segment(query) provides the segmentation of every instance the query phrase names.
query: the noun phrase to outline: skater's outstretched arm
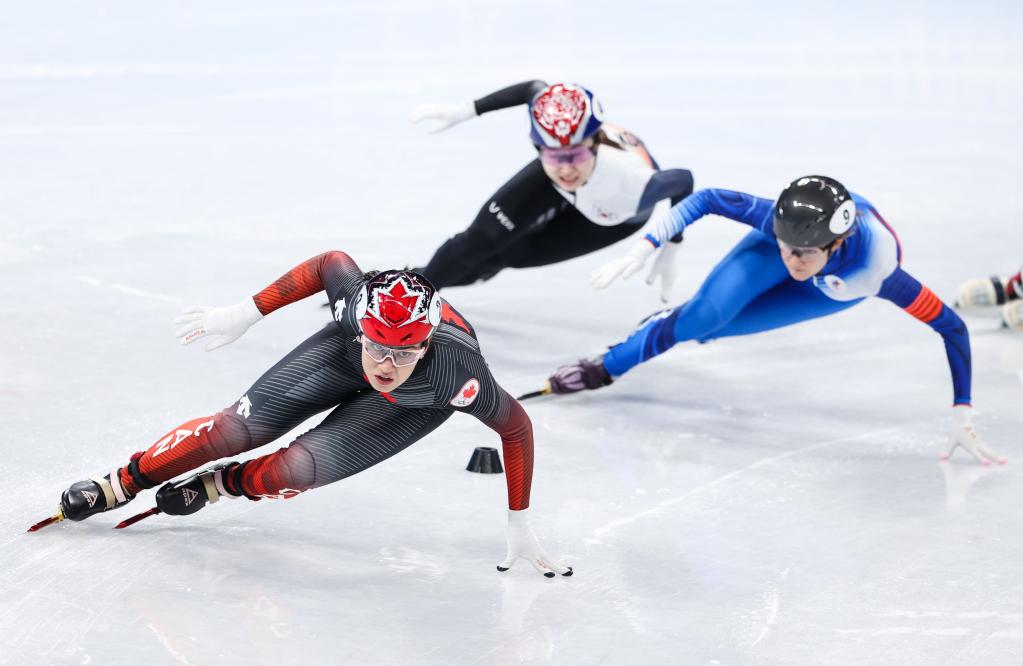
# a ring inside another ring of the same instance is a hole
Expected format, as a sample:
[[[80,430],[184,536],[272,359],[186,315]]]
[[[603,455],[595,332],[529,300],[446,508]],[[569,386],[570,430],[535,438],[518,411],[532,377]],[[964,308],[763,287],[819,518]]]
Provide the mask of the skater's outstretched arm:
[[[345,299],[354,292],[362,278],[362,271],[350,256],[340,251],[329,251],[307,260],[289,271],[252,297],[230,306],[205,306],[188,308],[175,319],[175,335],[184,346],[202,338],[208,339],[205,351],[211,351],[236,340],[264,316],[284,306],[322,291],[327,291],[331,307],[337,311],[344,306]]]
[[[917,319],[925,323],[943,337],[953,385],[953,423],[948,447],[942,457],[948,458],[960,445],[984,465],[993,462],[1005,463],[1005,458],[990,449],[974,430],[972,423],[971,390],[971,353],[969,335],[964,323],[956,313],[929,289],[899,266],[882,284],[878,296],[895,304]]]
[[[431,133],[442,131],[471,118],[493,111],[529,103],[535,95],[545,88],[547,84],[540,80],[529,80],[506,87],[475,100],[456,104],[424,103],[416,107],[409,116],[410,122],[416,123],[426,120],[433,121]]]
[[[266,315],[284,306],[315,294],[325,290],[333,305],[347,295],[353,294],[363,278],[362,271],[352,258],[344,252],[334,250],[326,252],[310,259],[290,270],[254,296],[252,298],[262,315]]]
[[[665,211],[653,213],[646,227],[646,232],[623,257],[609,262],[592,273],[590,281],[592,286],[597,289],[605,288],[618,277],[627,278],[641,269],[651,254],[664,243],[684,232],[685,228],[706,215],[715,214],[746,224],[768,235],[773,237],[771,211],[774,202],[744,193],[721,189],[703,189],[692,194]]]
[[[958,315],[929,289],[899,266],[882,284],[878,297],[888,300],[929,326],[943,337],[953,383],[954,405],[969,405],[971,401],[971,353],[969,335],[965,325]]]
[[[527,560],[538,571],[551,578],[557,574],[572,576],[572,568],[563,565],[549,557],[537,540],[530,524],[529,511],[534,449],[532,424],[521,404],[497,384],[482,357],[475,354],[461,356],[456,370],[445,383],[439,398],[445,401],[445,406],[474,416],[497,433],[502,441],[509,510],[508,516],[507,551],[504,559],[497,567],[499,571],[506,571],[520,558]]]

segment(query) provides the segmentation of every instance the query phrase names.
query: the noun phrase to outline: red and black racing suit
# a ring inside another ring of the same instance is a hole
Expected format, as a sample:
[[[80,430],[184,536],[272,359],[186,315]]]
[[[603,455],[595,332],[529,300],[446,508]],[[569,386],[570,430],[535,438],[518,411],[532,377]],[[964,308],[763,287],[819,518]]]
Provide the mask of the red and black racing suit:
[[[482,355],[471,324],[445,302],[441,325],[435,330],[428,351],[405,382],[390,393],[379,393],[369,385],[362,368],[358,326],[351,306],[365,281],[361,270],[347,254],[333,250],[302,263],[252,298],[264,316],[283,306],[326,290],[336,320],[304,341],[259,378],[237,401],[214,415],[191,420],[174,429],[132,460],[121,472],[122,483],[133,493],[159,484],[218,459],[235,456],[275,440],[315,414],[331,410],[324,420],[278,451],[246,461],[231,474],[228,489],[252,497],[286,497],[348,477],[381,462],[429,434],[456,411],[471,414],[498,433],[502,440],[510,509],[517,510],[528,508],[533,464],[532,424],[520,404],[495,382]]]

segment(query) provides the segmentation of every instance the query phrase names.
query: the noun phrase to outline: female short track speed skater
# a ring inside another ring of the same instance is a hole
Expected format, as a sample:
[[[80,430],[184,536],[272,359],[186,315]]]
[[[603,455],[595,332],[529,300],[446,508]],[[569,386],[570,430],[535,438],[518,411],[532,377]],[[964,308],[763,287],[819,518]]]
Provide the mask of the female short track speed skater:
[[[236,402],[218,413],[186,421],[109,473],[75,483],[63,493],[57,519],[79,520],[129,503],[137,494],[215,460],[236,455],[271,442],[317,413],[332,410],[323,421],[278,451],[242,462],[219,463],[178,483],[166,483],[156,494],[157,509],[172,515],[188,515],[221,498],[288,498],[366,470],[423,438],[456,412],[469,413],[500,434],[503,446],[509,506],[507,558],[497,567],[503,572],[522,556],[548,577],[571,574],[571,569],[547,557],[530,528],[528,513],[533,466],[532,424],[520,404],[496,383],[481,352],[472,325],[438,295],[428,280],[412,271],[394,270],[366,275],[347,254],[333,250],[306,261],[255,295],[233,306],[191,309],[179,318],[177,334],[184,344],[206,337],[209,351],[236,339],[261,318],[290,303],[326,290],[336,320],[304,341],[258,379]]]
[[[717,264],[693,298],[677,308],[659,312],[645,319],[631,336],[610,348],[602,357],[559,368],[548,380],[548,392],[567,393],[606,386],[635,366],[666,351],[678,343],[690,340],[702,341],[766,331],[842,311],[873,295],[891,301],[939,333],[944,341],[954,389],[954,424],[946,458],[960,445],[983,463],[1006,461],[984,443],[973,428],[971,403],[971,352],[967,329],[960,318],[927,288],[901,268],[901,248],[896,234],[867,199],[848,192],[840,182],[826,176],[808,176],[792,181],[775,201],[723,189],[702,189],[675,206],[622,258],[610,262],[593,273],[592,286],[603,288],[620,275],[626,277],[637,271],[660,244],[707,214],[720,215],[751,226],[753,230]]]
[[[506,267],[521,268],[548,265],[602,249],[640,230],[658,202],[665,209],[692,192],[692,173],[683,169],[661,170],[641,140],[628,131],[604,122],[601,104],[591,91],[577,84],[559,83],[548,85],[538,79],[513,85],[471,102],[458,105],[423,104],[412,112],[411,121],[434,120],[436,132],[481,114],[518,105],[528,105],[532,141],[539,155],[508,181],[482,207],[470,227],[446,241],[420,271],[439,288],[463,285],[490,278]],[[660,276],[662,299],[666,300],[674,277],[674,255],[681,235],[663,248],[647,281],[651,283]]]
[[[1003,326],[1018,331],[1023,331],[1023,268],[1021,271],[1004,280],[997,276],[971,279],[960,285],[955,307],[968,311],[1000,306]]]

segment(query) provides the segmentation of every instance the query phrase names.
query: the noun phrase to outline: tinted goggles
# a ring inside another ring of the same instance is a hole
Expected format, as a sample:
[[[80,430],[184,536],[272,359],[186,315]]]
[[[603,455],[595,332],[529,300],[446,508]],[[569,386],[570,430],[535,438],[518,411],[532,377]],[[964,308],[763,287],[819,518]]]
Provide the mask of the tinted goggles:
[[[596,153],[594,147],[580,145],[564,148],[550,148],[543,146],[538,146],[539,156],[542,163],[551,166],[559,166],[563,165],[576,166],[586,162],[594,157]]]

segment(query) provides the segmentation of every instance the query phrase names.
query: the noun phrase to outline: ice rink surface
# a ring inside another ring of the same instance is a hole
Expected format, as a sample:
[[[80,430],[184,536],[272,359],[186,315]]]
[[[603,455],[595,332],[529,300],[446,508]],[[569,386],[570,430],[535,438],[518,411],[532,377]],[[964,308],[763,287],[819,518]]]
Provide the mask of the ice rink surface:
[[[546,580],[523,564],[502,575],[493,568],[504,554],[506,496],[503,478],[463,471],[474,446],[499,444],[494,433],[461,415],[403,453],[358,476],[285,502],[222,502],[190,518],[155,517],[122,532],[110,527],[153,501],[149,493],[125,510],[27,535],[24,528],[51,513],[68,483],[115,466],[180,422],[230,405],[269,366],[327,319],[317,297],[274,314],[233,345],[210,354],[175,344],[169,322],[183,305],[234,303],[315,253],[342,248],[366,268],[422,263],[446,237],[464,228],[494,190],[532,156],[523,108],[494,113],[433,136],[405,119],[420,101],[462,102],[525,79],[578,80],[601,95],[609,118],[644,137],[660,164],[692,168],[698,187],[721,186],[773,197],[795,176],[822,171],[871,199],[902,237],[906,268],[948,301],[963,278],[1015,271],[1023,259],[1020,198],[1023,5],[1010,2],[628,2],[387,3],[8,3],[0,29],[0,402],[4,435],[0,450],[0,664],[978,664],[1023,664],[1023,445],[1023,337],[997,330],[995,319],[971,318],[977,429],[1012,462],[987,470],[963,455],[939,463],[949,423],[951,386],[940,336],[887,302],[869,302],[834,317],[755,337],[678,347],[598,393],[527,403],[537,434],[532,510],[535,532],[550,553],[576,569],[575,577]],[[595,293],[585,283],[590,270],[628,249],[627,241],[598,254],[543,269],[504,272],[489,283],[444,293],[474,323],[496,378],[512,393],[535,389],[552,368],[615,343],[660,302],[638,278]],[[684,301],[745,228],[711,217],[686,234],[675,301]]]

